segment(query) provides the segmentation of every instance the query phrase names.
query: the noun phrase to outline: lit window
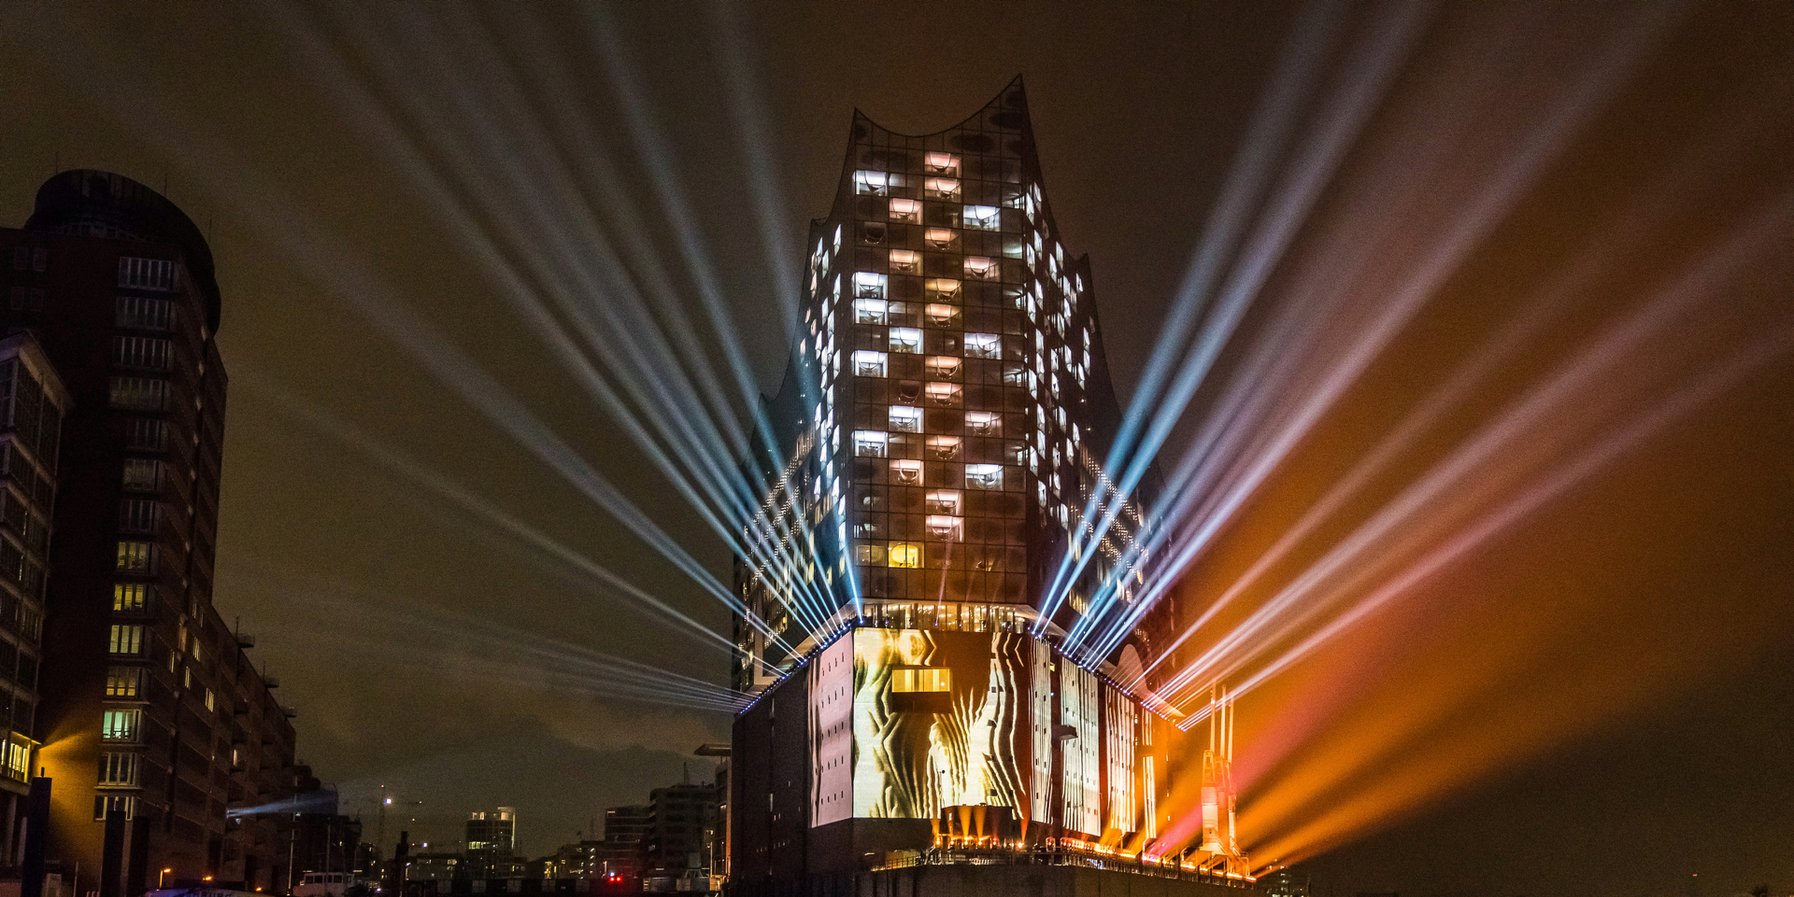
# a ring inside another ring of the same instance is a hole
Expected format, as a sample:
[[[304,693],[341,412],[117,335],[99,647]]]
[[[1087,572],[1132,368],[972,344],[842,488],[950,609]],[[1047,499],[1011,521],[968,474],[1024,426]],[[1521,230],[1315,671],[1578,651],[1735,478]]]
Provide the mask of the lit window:
[[[920,432],[922,421],[922,409],[911,406],[896,405],[889,407],[889,421],[891,430],[898,432]]]
[[[854,300],[855,317],[856,323],[867,324],[883,325],[888,323],[889,303],[883,299],[864,298]]]
[[[957,280],[942,278],[937,278],[927,281],[927,289],[931,298],[947,301],[956,301],[960,293],[961,283]]]
[[[887,357],[886,353],[873,350],[857,350],[853,353],[854,369],[857,376],[868,377],[887,377]]]
[[[886,294],[886,276],[880,273],[872,272],[856,272],[854,276],[855,290],[855,297],[869,299],[884,299]]]
[[[854,454],[858,457],[868,457],[881,458],[887,456],[888,436],[885,432],[861,430],[854,433]]]
[[[927,171],[932,174],[957,175],[960,170],[960,161],[956,155],[944,152],[927,152],[924,158],[924,166]]]
[[[153,572],[154,547],[151,543],[138,541],[119,541],[117,549],[117,570],[140,573]]]
[[[892,271],[900,273],[916,273],[920,266],[920,255],[914,250],[891,250],[889,263]]]
[[[1030,385],[1030,379],[1026,370],[1019,365],[1006,367],[1003,373],[1004,384],[1014,386]]]
[[[930,228],[925,233],[924,238],[926,243],[934,249],[943,250],[950,249],[956,238],[956,232],[947,228]]]
[[[966,468],[967,485],[974,488],[985,489],[1001,489],[1003,482],[1003,466],[999,464],[969,464]]]
[[[930,454],[938,460],[950,460],[958,456],[961,444],[959,437],[949,436],[932,436],[927,439],[927,447]]]
[[[137,698],[140,692],[142,678],[140,669],[129,667],[109,667],[105,689],[105,696],[109,698]]]
[[[958,384],[932,382],[926,385],[925,392],[928,399],[931,403],[943,406],[957,405],[961,397],[961,388]]]
[[[959,359],[951,356],[933,356],[928,358],[925,366],[929,376],[944,379],[952,379],[957,377],[960,370],[961,364]]]
[[[936,177],[926,179],[924,186],[927,195],[932,198],[956,201],[960,198],[960,183],[957,179]]]
[[[923,481],[922,476],[922,462],[918,460],[900,459],[891,461],[891,470],[894,481],[900,485],[921,485]]]
[[[102,739],[108,741],[136,741],[141,711],[133,709],[128,710],[104,710],[102,722]]]
[[[891,328],[889,335],[891,351],[901,353],[919,353],[922,348],[922,333],[919,329],[909,328]]]
[[[890,545],[888,555],[888,563],[891,568],[917,568],[921,567],[922,550],[921,546],[913,543],[898,542]]]
[[[962,214],[964,226],[969,228],[985,230],[998,230],[1000,221],[999,212],[996,206],[976,205],[965,205]]]
[[[944,327],[951,325],[959,315],[956,307],[949,305],[936,303],[932,303],[925,306],[924,312],[930,326]]]
[[[897,198],[890,201],[889,216],[891,220],[908,223],[921,223],[921,204],[918,200]]]
[[[867,544],[861,543],[856,546],[856,554],[858,563],[868,565],[883,565],[886,559],[884,546],[876,544]]]
[[[109,651],[114,654],[134,655],[140,653],[142,646],[143,626],[135,624],[114,624],[110,626]]]
[[[857,193],[868,195],[884,195],[895,180],[885,172],[868,170],[855,171],[854,179]]]
[[[964,259],[964,269],[968,277],[983,280],[990,280],[995,278],[998,270],[997,262],[990,258],[978,256],[969,256]]]
[[[998,432],[1000,428],[1000,417],[998,413],[986,411],[968,411],[966,415],[966,425],[969,431],[977,435],[992,435]]]
[[[965,337],[965,353],[967,357],[984,358],[999,358],[1001,354],[1001,339],[997,334],[983,333],[968,333]]]
[[[149,586],[139,583],[134,584],[124,583],[115,584],[114,607],[114,612],[125,612],[140,611],[144,609],[146,604],[146,592]]]
[[[935,490],[927,493],[926,500],[926,510],[932,513],[956,515],[960,513],[962,494],[956,490]]]
[[[925,526],[929,538],[940,541],[963,541],[963,520],[957,516],[937,515],[930,515],[925,518]]]

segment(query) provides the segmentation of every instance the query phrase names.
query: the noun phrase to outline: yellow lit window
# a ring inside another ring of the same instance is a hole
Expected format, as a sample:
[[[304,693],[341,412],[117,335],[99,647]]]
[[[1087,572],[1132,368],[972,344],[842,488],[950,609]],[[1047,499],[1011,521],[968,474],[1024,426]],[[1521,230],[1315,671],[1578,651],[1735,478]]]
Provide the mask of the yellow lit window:
[[[139,611],[144,609],[145,605],[146,584],[129,584],[121,583],[115,584],[114,605],[114,611]]]
[[[918,200],[898,198],[890,200],[889,217],[893,220],[908,223],[921,223],[921,204]]]
[[[955,240],[956,235],[953,230],[946,228],[931,228],[925,231],[924,239],[932,247],[936,249],[945,250],[951,247]]]
[[[920,254],[912,250],[891,250],[890,255],[890,262],[891,270],[901,273],[914,273],[919,270],[920,262]]]
[[[895,568],[917,568],[921,566],[922,551],[921,546],[913,543],[893,543],[889,548],[889,566]]]

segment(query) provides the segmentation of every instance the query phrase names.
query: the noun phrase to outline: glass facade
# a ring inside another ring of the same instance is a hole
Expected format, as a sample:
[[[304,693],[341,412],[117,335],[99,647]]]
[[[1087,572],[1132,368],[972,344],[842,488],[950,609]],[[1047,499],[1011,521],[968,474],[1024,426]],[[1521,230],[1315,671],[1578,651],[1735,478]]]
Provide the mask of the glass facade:
[[[1042,633],[1063,631],[1091,606],[1086,597],[1104,588],[1126,605],[1139,578],[1126,545],[1153,523],[1137,501],[1119,502],[1098,461],[1118,418],[1101,353],[1087,260],[1069,256],[1047,206],[1019,83],[979,113],[945,132],[920,136],[897,134],[859,116],[833,212],[812,227],[796,349],[785,384],[769,409],[780,455],[750,459],[765,479],[765,501],[744,534],[749,550],[737,559],[737,585],[746,610],[738,627],[737,685],[750,690],[774,681],[808,650],[845,627],[897,615],[954,618],[948,607],[1012,605]],[[1074,578],[1059,575],[1086,543],[1097,553]]]

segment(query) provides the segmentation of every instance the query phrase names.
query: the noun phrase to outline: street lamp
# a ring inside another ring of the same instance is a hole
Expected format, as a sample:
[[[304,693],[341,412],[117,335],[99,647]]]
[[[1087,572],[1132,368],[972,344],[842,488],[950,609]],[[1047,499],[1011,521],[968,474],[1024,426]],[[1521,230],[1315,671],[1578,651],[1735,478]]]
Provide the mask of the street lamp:
[[[173,871],[171,867],[163,867],[160,871],[158,883],[158,890],[165,886],[166,879]]]

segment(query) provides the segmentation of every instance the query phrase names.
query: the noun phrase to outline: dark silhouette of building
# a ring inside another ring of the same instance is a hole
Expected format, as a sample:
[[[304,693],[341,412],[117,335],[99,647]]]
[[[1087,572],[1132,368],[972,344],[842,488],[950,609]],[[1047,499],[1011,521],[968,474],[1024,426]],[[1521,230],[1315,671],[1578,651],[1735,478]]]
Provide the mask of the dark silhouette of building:
[[[19,331],[0,338],[0,470],[4,470],[4,487],[0,489],[0,865],[15,866],[21,861],[16,852],[32,772],[33,722],[37,706],[44,593],[62,421],[67,412],[69,397],[48,359],[29,332]],[[30,255],[16,257],[20,271],[30,269]],[[31,287],[17,287],[12,295],[29,294]]]
[[[645,836],[641,843],[641,876],[645,892],[708,892],[711,867],[718,860],[714,855],[716,833],[721,828],[719,795],[715,783],[702,784],[684,782],[651,790]]]
[[[738,893],[798,893],[852,887],[855,875],[953,851],[1078,852],[1101,864],[1118,843],[1152,860],[1171,821],[1162,800],[1172,786],[1167,750],[1178,730],[1130,690],[1163,643],[1172,603],[1136,606],[1156,558],[1138,550],[1161,526],[1152,510],[1157,474],[1103,469],[1122,424],[1101,341],[1090,262],[1067,252],[1048,205],[1020,78],[984,108],[944,132],[898,134],[856,113],[832,211],[809,228],[799,330],[780,390],[762,410],[770,435],[743,465],[766,491],[737,553],[736,685],[755,696],[736,721],[731,752],[730,883]],[[1231,837],[1231,799],[1217,798],[1204,821],[1203,868],[1243,869]]]
[[[251,887],[285,888],[288,844],[278,815],[227,823],[226,810],[275,803],[291,789],[292,717],[244,653],[253,641],[234,632],[213,605],[213,576],[227,379],[214,337],[220,325],[221,299],[209,247],[197,226],[166,198],[127,177],[98,171],[67,171],[44,182],[24,229],[0,229],[0,268],[9,302],[0,313],[0,331],[30,331],[62,378],[71,399],[63,436],[44,602],[43,652],[35,726],[39,763],[53,779],[49,858],[80,869],[105,897],[170,881],[239,879]]]
[[[509,877],[516,863],[516,815],[513,807],[500,807],[493,811],[473,811],[465,824],[465,854],[470,875],[475,878],[496,878]]]
[[[630,805],[607,808],[605,812],[603,835],[598,858],[607,877],[614,874],[631,883],[639,882],[641,876],[643,847],[651,826],[652,811],[648,805]]]

